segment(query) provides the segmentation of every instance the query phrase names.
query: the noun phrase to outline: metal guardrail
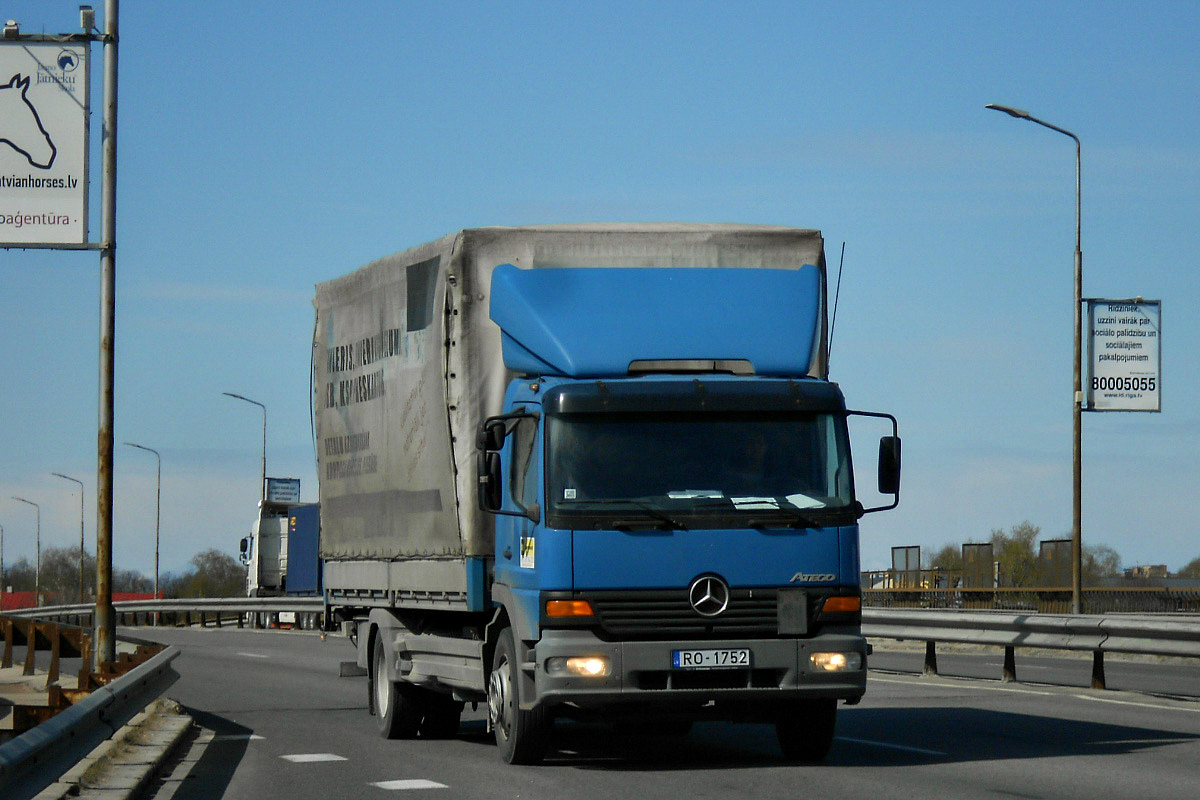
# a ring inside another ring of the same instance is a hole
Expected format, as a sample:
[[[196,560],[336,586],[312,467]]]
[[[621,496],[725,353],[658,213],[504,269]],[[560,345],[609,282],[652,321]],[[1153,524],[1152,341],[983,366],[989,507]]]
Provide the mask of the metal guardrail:
[[[46,685],[52,704],[19,735],[0,746],[0,796],[7,800],[25,800],[36,795],[165,691],[178,677],[170,664],[180,653],[179,648],[158,645],[123,636],[120,641],[158,649],[154,656],[124,656],[121,663],[90,673],[91,635],[85,628],[93,624],[95,606],[86,604],[12,610],[0,622],[0,635],[4,641],[4,666],[13,663],[13,646],[26,646],[23,674],[33,675],[36,650],[52,652]],[[246,616],[253,624],[260,619],[277,619],[280,613],[292,612],[297,615],[297,628],[317,625],[324,611],[322,598],[218,598],[124,601],[113,604],[118,624],[147,624],[181,620],[190,625],[194,617],[203,626],[210,621],[220,626],[222,618],[235,617],[240,628]],[[79,657],[82,663],[79,690],[63,690],[58,685],[60,658]]]
[[[862,628],[864,636],[901,640],[925,641],[926,647],[924,670],[927,674],[937,674],[936,644],[940,642],[999,646],[1005,649],[1002,680],[1016,681],[1015,652],[1016,647],[1043,648],[1093,653],[1092,687],[1105,689],[1104,654],[1113,653],[1200,658],[1200,617],[1157,616],[1015,614],[1003,612],[865,608]]]
[[[1069,613],[1071,601],[1070,587],[986,588],[956,588],[898,585],[885,588],[863,588],[863,601],[865,606],[884,608],[927,608],[981,610],[988,609],[1045,613]],[[1126,587],[1122,588],[1084,588],[1080,600],[1085,613],[1200,613],[1200,588],[1152,587]]]
[[[149,625],[153,621],[168,625],[180,624],[189,625],[194,621],[204,626],[211,622],[219,628],[225,620],[232,620],[239,628],[248,623],[253,627],[282,612],[303,615],[300,627],[314,627],[324,612],[323,598],[317,597],[281,597],[247,598],[234,597],[230,598],[192,598],[122,601],[113,604],[117,625]],[[23,609],[7,612],[9,616],[59,621],[87,627],[93,624],[95,606],[91,604],[76,604]]]

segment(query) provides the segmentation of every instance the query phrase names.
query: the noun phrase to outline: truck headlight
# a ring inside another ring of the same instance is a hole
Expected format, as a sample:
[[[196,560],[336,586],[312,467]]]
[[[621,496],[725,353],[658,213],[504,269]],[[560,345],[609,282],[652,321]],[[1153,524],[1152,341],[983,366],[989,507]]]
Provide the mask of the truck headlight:
[[[840,653],[836,652],[830,653],[819,652],[810,654],[810,663],[815,670],[831,672],[857,671],[862,669],[862,655],[856,652],[846,653]]]
[[[611,661],[605,656],[583,656],[581,657],[557,657],[546,659],[546,670],[549,675],[559,677],[569,676],[591,678],[600,678],[609,676],[611,672]]]

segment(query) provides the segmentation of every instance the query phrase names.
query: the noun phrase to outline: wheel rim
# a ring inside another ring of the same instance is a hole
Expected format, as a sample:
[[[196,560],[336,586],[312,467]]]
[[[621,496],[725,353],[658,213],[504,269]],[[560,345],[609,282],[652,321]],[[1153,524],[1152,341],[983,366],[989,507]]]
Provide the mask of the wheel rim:
[[[375,684],[375,698],[377,714],[381,717],[385,717],[389,710],[390,695],[388,691],[386,671],[381,647],[376,645],[374,670]]]
[[[511,695],[511,685],[509,673],[509,663],[506,658],[492,671],[489,681],[488,701],[489,705],[489,713],[494,729],[500,732],[506,738],[508,737],[510,722],[507,710]]]

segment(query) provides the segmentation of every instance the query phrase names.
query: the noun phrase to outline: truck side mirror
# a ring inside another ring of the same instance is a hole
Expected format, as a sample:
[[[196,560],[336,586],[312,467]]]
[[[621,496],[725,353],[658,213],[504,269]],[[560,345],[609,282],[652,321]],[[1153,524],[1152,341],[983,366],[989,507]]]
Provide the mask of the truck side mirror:
[[[477,451],[478,507],[483,511],[495,514],[527,517],[536,522],[540,521],[540,508],[535,505],[530,509],[519,511],[503,510],[503,477],[500,454],[506,439],[513,428],[514,422],[526,418],[537,418],[535,413],[523,411],[491,418],[483,422],[477,433],[476,443]]]
[[[491,512],[498,512],[502,504],[502,479],[501,462],[499,452],[489,451],[480,451],[477,460],[478,484],[478,503],[481,510]]]
[[[478,486],[478,505],[481,510],[494,513],[500,510],[502,503],[502,472],[499,452],[503,447],[507,432],[506,420],[499,418],[492,418],[485,421],[479,429],[476,442],[478,451],[477,462]]]
[[[508,431],[506,421],[502,419],[490,419],[481,426],[477,440],[477,449],[484,451],[498,451],[502,449]]]
[[[878,467],[878,489],[881,494],[898,494],[900,489],[901,461],[901,439],[897,436],[885,436],[880,439]]]
[[[243,537],[240,542],[240,560],[243,565],[248,565],[249,561],[249,545],[250,547],[249,537]]]

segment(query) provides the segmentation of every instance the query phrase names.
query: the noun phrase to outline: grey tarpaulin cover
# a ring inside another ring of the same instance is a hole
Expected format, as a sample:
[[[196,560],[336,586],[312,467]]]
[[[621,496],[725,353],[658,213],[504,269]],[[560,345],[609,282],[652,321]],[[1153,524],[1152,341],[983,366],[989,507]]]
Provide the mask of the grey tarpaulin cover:
[[[322,524],[321,556],[331,560],[451,559],[491,555],[493,522],[476,508],[475,435],[481,420],[499,412],[510,375],[502,364],[499,328],[488,318],[490,275],[497,264],[510,263],[522,268],[569,267],[740,267],[797,268],[808,263],[824,270],[823,242],[817,230],[724,224],[589,224],[469,229],[371,263],[347,276],[316,286],[316,325],[314,345],[314,399]],[[809,374],[824,378],[825,350],[820,346]],[[824,343],[824,313],[819,336]]]

